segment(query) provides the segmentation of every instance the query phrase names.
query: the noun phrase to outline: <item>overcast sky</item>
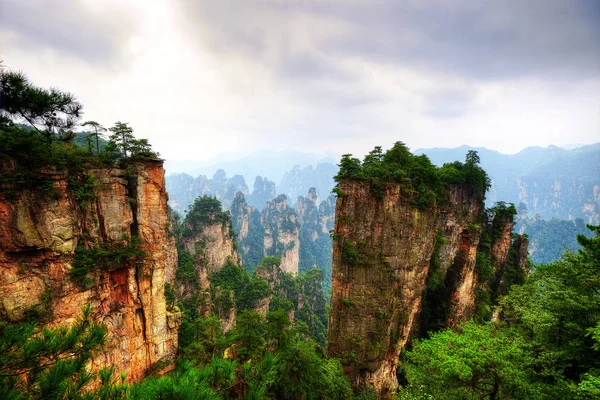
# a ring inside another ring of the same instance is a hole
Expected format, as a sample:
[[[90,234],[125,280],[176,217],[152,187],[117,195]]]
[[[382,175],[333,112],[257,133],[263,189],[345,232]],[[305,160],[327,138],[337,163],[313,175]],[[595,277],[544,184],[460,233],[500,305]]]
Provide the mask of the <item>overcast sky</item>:
[[[271,0],[36,0],[0,0],[0,45],[6,66],[26,72],[33,82],[42,86],[54,86],[74,93],[84,106],[85,117],[109,126],[118,120],[130,122],[138,137],[147,137],[165,159],[209,160],[224,152],[245,153],[263,149],[364,154],[377,144],[387,148],[400,139],[412,148],[427,147],[483,146],[511,154],[532,145],[600,142],[600,1],[553,0],[497,1]]]

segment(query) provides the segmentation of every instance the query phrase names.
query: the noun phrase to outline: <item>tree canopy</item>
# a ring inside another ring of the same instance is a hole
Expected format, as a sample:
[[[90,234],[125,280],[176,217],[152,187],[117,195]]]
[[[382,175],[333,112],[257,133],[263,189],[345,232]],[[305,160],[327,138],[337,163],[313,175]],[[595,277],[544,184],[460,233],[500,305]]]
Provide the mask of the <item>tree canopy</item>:
[[[381,146],[377,146],[365,156],[362,162],[350,154],[344,154],[341,159],[339,172],[334,178],[338,183],[343,180],[353,180],[368,181],[371,186],[371,191],[378,196],[382,196],[388,183],[400,184],[414,194],[413,205],[420,208],[426,208],[444,199],[445,194],[444,189],[444,184],[456,184],[467,185],[478,196],[482,197],[490,186],[490,181],[486,173],[479,166],[479,157],[476,151],[468,151],[465,164],[459,162],[449,163],[440,168],[435,167],[425,155],[416,156],[412,154],[403,142],[396,142],[392,148],[384,152]],[[339,191],[339,187],[333,191]]]

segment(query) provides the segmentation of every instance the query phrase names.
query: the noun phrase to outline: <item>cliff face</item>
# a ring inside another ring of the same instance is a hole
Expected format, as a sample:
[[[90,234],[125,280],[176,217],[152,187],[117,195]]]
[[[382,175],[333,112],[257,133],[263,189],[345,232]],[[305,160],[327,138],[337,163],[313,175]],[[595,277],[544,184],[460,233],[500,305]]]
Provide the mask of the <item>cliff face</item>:
[[[369,182],[343,181],[338,184],[341,194],[336,205],[333,245],[333,283],[328,332],[328,355],[340,357],[345,371],[355,387],[365,384],[371,385],[383,396],[397,385],[396,368],[400,354],[410,338],[419,335],[423,325],[428,326],[437,318],[442,326],[453,326],[473,316],[475,305],[475,290],[479,282],[476,267],[478,247],[482,230],[479,223],[483,210],[482,193],[473,193],[464,186],[448,187],[448,201],[430,209],[420,210],[411,204],[413,199],[398,185],[389,184],[383,195],[377,197],[371,192]],[[506,258],[510,247],[510,234],[508,248],[494,247],[496,259]]]
[[[231,223],[228,221],[224,222],[216,221],[206,223],[191,236],[182,238],[184,247],[195,259],[195,263],[198,270],[202,270],[201,275],[202,277],[220,270],[229,258],[237,265],[237,254],[234,243],[235,239],[232,233]]]
[[[52,180],[58,199],[54,199],[28,192],[9,198],[0,194],[0,318],[14,322],[23,320],[33,312],[41,314],[44,321],[53,325],[68,325],[81,314],[81,306],[91,304],[95,319],[107,326],[107,346],[92,362],[93,370],[114,364],[116,371],[126,372],[129,381],[140,380],[150,368],[167,370],[173,367],[177,345],[177,331],[181,314],[167,312],[164,294],[165,271],[174,271],[176,262],[172,241],[167,232],[167,197],[161,160],[135,163],[126,170],[117,168],[89,169],[85,172],[98,186],[92,199],[85,202],[77,202],[72,190],[67,189],[73,181],[64,172],[51,170],[42,171],[43,177]],[[134,262],[128,260],[121,265],[94,269],[88,274],[89,282],[85,286],[74,280],[71,274],[76,248],[92,248],[130,240],[135,236],[140,237],[139,248],[146,255]]]
[[[299,262],[299,224],[298,217],[295,211],[287,206],[287,199],[285,195],[280,195],[271,201],[267,202],[265,208],[261,214],[261,222],[264,228],[264,247],[266,255],[278,255],[281,259],[281,269],[286,272],[297,274]]]

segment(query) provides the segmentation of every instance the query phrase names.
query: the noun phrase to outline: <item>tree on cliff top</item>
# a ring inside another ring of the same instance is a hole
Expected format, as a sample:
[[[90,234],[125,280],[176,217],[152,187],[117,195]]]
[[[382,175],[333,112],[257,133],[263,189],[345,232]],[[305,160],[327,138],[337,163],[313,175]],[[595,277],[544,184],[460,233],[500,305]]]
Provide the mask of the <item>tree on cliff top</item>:
[[[25,74],[21,72],[0,72],[0,112],[5,118],[15,118],[23,120],[38,132],[50,143],[56,139],[67,142],[71,140],[74,135],[73,130],[76,126],[82,114],[82,106],[71,93],[65,92],[55,88],[48,90],[35,86],[29,82]]]
[[[103,134],[107,129],[97,122],[95,121],[86,121],[86,122],[81,125],[84,126],[89,126],[93,128],[94,130],[93,134],[94,133],[96,144],[96,154],[99,154],[100,150],[100,146],[99,143],[100,139],[104,139],[104,134]],[[92,135],[88,135],[89,138]]]
[[[344,154],[341,159],[339,172],[334,178],[337,183],[343,180],[356,180],[369,182],[372,193],[377,196],[383,196],[387,183],[395,183],[400,184],[414,194],[413,205],[418,208],[425,209],[445,198],[443,188],[444,184],[457,184],[466,185],[474,190],[475,194],[485,194],[490,185],[488,176],[479,166],[479,157],[476,151],[469,151],[466,156],[466,163],[457,162],[446,164],[441,168],[436,168],[425,155],[415,156],[403,142],[396,142],[393,147],[384,153],[380,146],[376,146],[372,151],[365,156],[363,162],[349,154]],[[333,191],[339,193],[339,186]]]
[[[134,139],[131,128],[119,121],[112,129],[114,133],[110,146],[100,153],[100,135],[104,128],[95,121],[87,121],[84,126],[93,126],[96,139],[96,154],[92,153],[91,144],[86,150],[72,144],[76,135],[74,131],[80,121],[83,106],[78,102],[73,94],[55,88],[45,89],[33,85],[22,72],[0,71],[0,157],[10,158],[17,161],[22,169],[29,168],[37,170],[44,165],[52,165],[62,168],[80,168],[83,163],[112,163],[129,159],[157,158],[158,154],[154,152],[146,139]]]
[[[133,129],[126,123],[119,121],[114,124],[116,125],[108,129],[112,132],[109,138],[109,142],[107,148],[107,152],[119,152],[123,158],[137,159],[144,158],[154,158],[158,157],[158,153],[153,152],[147,139],[136,139],[133,133]]]

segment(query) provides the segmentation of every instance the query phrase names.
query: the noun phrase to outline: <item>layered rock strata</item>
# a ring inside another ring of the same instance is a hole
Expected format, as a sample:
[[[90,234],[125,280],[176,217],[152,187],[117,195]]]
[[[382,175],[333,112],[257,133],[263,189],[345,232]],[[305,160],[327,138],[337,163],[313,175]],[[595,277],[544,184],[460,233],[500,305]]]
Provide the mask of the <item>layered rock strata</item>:
[[[73,190],[69,187],[74,182],[67,172],[50,169],[40,172],[40,179],[51,180],[56,197],[27,191],[8,197],[0,192],[0,318],[13,322],[22,321],[34,312],[44,314],[39,317],[49,325],[68,325],[81,315],[82,305],[91,304],[95,320],[107,326],[107,343],[102,352],[92,360],[92,369],[113,365],[117,371],[126,372],[128,381],[137,381],[151,371],[172,369],[177,349],[177,330],[182,315],[166,311],[164,291],[165,274],[174,272],[177,260],[173,240],[167,234],[167,197],[162,160],[132,163],[127,170],[119,168],[105,168],[87,169],[84,174],[96,184],[93,195],[89,201],[77,201]],[[89,282],[85,285],[73,279],[71,274],[76,248],[88,248],[131,241],[134,236],[139,238],[139,249],[144,252],[144,257],[108,268],[94,268],[88,275]]]

